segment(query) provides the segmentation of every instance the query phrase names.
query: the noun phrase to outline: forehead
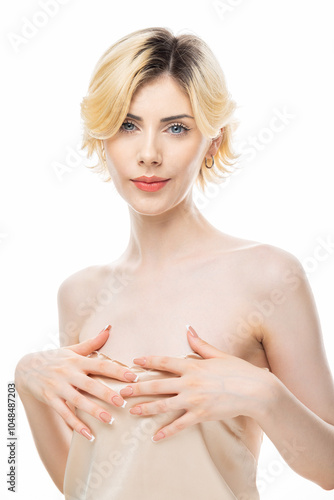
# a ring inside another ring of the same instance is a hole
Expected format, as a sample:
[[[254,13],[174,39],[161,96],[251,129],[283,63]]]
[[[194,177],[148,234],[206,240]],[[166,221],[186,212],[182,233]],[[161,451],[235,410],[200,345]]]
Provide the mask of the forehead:
[[[192,109],[189,97],[188,96],[177,81],[171,77],[163,75],[147,83],[142,84],[133,95],[130,105],[130,109],[134,111],[140,109],[160,112],[163,110],[169,110],[173,109],[178,113],[191,113]]]

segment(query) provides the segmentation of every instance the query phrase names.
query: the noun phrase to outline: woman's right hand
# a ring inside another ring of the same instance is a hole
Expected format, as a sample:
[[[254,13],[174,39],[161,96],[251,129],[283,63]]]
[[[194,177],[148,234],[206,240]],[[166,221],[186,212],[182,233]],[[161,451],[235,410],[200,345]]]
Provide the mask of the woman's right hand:
[[[111,361],[86,357],[101,347],[108,339],[111,326],[109,325],[95,337],[73,345],[51,350],[36,352],[25,355],[19,362],[16,368],[15,379],[18,392],[32,395],[38,400],[52,407],[72,429],[83,435],[89,440],[93,440],[90,430],[75,414],[65,401],[104,422],[111,423],[113,419],[109,412],[80,393],[77,389],[82,390],[118,407],[125,406],[125,402],[119,394],[100,382],[90,377],[89,374],[94,374],[106,376],[126,382],[135,381],[136,375],[127,368]]]

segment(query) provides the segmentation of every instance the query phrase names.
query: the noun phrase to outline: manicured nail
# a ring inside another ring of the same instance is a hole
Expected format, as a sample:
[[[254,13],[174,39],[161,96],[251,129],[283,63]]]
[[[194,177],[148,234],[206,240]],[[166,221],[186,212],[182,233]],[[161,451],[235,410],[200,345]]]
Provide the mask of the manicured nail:
[[[131,372],[125,372],[124,377],[127,380],[131,382],[136,382],[138,380],[139,376],[140,375],[136,375]]]
[[[133,394],[133,388],[129,386],[126,387],[120,390],[121,395],[124,396],[129,396]]]
[[[106,412],[101,412],[99,416],[100,416],[101,420],[106,423],[111,424],[114,420],[114,419],[111,415]]]
[[[145,365],[146,359],[144,358],[135,358],[131,361],[135,364],[137,364],[143,366]]]
[[[152,441],[155,442],[156,442],[164,438],[165,436],[165,434],[161,431],[159,431],[156,435],[151,438]]]
[[[186,325],[187,330],[188,330],[193,337],[198,337],[197,333],[195,331],[190,325]]]
[[[93,442],[95,438],[94,436],[89,433],[87,429],[83,429],[80,431],[83,436],[87,438],[90,442]]]
[[[116,395],[112,397],[112,400],[117,406],[122,407],[124,408],[126,403],[120,396]]]
[[[133,414],[139,415],[142,414],[142,411],[140,406],[136,407],[134,407],[130,409],[130,413]]]
[[[111,325],[107,325],[98,335],[99,335],[103,333],[108,330],[108,332],[111,328]]]

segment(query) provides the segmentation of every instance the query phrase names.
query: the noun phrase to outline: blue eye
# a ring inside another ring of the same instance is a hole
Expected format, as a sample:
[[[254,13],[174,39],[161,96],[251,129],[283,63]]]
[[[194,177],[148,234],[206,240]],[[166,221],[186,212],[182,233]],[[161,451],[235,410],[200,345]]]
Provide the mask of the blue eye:
[[[175,129],[179,129],[180,132],[172,135],[180,135],[187,132],[189,129],[184,126],[184,125],[175,123],[177,124],[172,124],[169,128],[174,130],[174,132],[178,132]]]
[[[191,129],[180,123],[175,123],[171,125],[170,125],[167,130],[172,130],[171,136],[172,135],[176,135],[181,136],[179,135],[184,135]],[[133,122],[129,121],[125,121],[121,126],[119,131],[122,132],[129,133],[133,133],[135,130],[136,125]]]
[[[122,128],[124,127],[128,126],[126,125],[135,126],[135,124],[129,121],[124,121],[120,129],[121,132],[125,131],[126,132],[133,132],[133,129],[131,128]]]

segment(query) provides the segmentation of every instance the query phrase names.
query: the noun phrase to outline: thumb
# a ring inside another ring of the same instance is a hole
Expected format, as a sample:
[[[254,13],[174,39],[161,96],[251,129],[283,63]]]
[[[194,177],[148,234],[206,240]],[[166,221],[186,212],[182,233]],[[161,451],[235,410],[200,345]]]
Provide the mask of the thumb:
[[[86,356],[101,347],[107,340],[109,336],[109,332],[111,328],[111,325],[107,325],[99,334],[92,338],[90,338],[82,342],[67,347],[67,349],[70,349],[74,352],[83,356]]]
[[[190,325],[186,325],[187,329],[187,335],[188,341],[193,350],[199,354],[204,358],[212,358],[216,357],[221,358],[228,356],[226,353],[216,348],[210,344],[201,339],[196,332]]]

